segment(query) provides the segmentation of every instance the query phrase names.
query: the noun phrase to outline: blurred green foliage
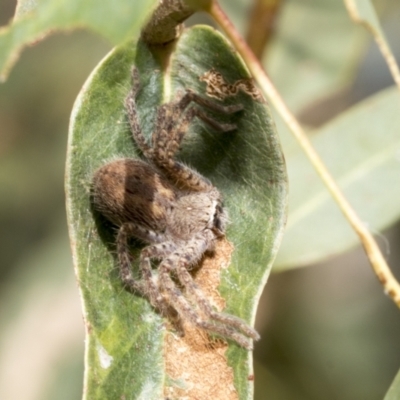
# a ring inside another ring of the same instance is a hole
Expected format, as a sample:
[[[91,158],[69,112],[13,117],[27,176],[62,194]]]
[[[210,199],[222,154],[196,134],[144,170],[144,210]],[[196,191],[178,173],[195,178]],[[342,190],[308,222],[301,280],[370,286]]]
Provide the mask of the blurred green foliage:
[[[66,223],[64,185],[64,172],[69,114],[75,98],[87,76],[111,46],[101,39],[85,32],[73,32],[54,35],[24,51],[20,61],[13,70],[8,80],[0,87],[0,320],[0,399],[66,399],[79,398],[82,390],[84,332],[80,313],[79,296],[74,276]],[[1,3],[0,14],[2,24],[6,23],[11,13],[13,4]],[[10,359],[10,351],[22,351]],[[25,377],[23,386],[19,381],[21,376]]]

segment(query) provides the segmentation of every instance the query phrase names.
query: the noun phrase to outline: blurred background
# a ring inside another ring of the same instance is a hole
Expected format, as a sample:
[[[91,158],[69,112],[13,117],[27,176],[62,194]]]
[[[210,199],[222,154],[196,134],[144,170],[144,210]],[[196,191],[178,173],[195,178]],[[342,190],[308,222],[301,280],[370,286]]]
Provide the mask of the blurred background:
[[[67,231],[63,182],[69,115],[78,92],[90,72],[110,49],[110,45],[99,37],[83,30],[67,33],[57,33],[25,49],[6,83],[0,87],[0,400],[21,400],[80,399],[82,390],[84,335],[78,290],[75,282]],[[320,264],[272,275],[262,297],[256,325],[263,338],[255,348],[256,399],[289,400],[381,400],[400,367],[400,312],[384,294],[361,249],[356,248]],[[300,118],[311,127],[320,125],[350,105],[393,83],[386,66],[373,42],[359,50],[357,71],[345,91],[327,96],[309,111],[303,109]],[[400,57],[400,8],[397,0],[383,2],[381,21],[396,54]],[[395,225],[389,230],[379,233],[380,242],[391,267],[400,279],[400,225]],[[246,18],[250,15],[253,4],[250,0],[223,1],[238,26],[246,33]],[[0,0],[0,27],[8,24],[15,10],[15,0]]]

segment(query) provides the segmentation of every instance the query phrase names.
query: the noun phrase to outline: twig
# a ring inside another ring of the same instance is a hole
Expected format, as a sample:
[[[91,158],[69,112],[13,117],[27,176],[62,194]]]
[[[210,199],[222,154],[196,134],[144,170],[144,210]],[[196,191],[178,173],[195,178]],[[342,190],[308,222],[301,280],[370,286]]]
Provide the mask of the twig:
[[[264,52],[264,51],[272,36],[276,20],[282,1],[280,0],[254,0],[254,2],[248,23],[246,41],[253,52],[261,60]]]
[[[186,4],[186,2],[181,0],[164,0],[159,2],[149,21],[145,26],[141,34],[142,40],[149,45],[163,45],[176,39],[180,34],[183,28],[183,21],[192,15],[196,10],[190,5]]]
[[[392,52],[383,32],[380,28],[378,19],[371,3],[363,1],[362,4],[363,10],[361,10],[359,4],[354,0],[343,0],[346,6],[349,14],[353,21],[363,26],[371,33],[379,48],[383,57],[386,62],[396,84],[400,88],[400,71]],[[362,15],[361,11],[364,11],[364,15]]]

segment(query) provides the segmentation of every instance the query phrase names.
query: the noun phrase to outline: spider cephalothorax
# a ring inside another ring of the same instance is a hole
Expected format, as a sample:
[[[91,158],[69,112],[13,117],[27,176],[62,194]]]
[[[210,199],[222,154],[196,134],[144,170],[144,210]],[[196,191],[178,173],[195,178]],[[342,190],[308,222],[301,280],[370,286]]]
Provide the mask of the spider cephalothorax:
[[[202,175],[178,161],[174,157],[193,117],[198,117],[217,130],[224,132],[236,129],[235,125],[219,123],[209,117],[199,107],[189,107],[191,102],[225,114],[234,113],[242,109],[241,105],[223,106],[203,98],[191,91],[187,91],[179,100],[161,105],[157,111],[156,127],[152,135],[151,144],[147,143],[141,131],[136,111],[136,97],[140,88],[137,69],[132,70],[133,87],[126,100],[126,107],[133,137],[147,161],[126,158],[113,161],[101,167],[95,172],[93,180],[93,202],[95,208],[119,228],[116,241],[121,277],[126,287],[135,291],[148,298],[151,304],[166,316],[171,307],[176,311],[180,318],[202,329],[219,334],[235,341],[247,349],[252,349],[251,339],[259,339],[258,333],[239,318],[215,311],[207,298],[188,272],[207,251],[213,249],[216,239],[224,235],[227,218],[223,208],[220,192]],[[132,236],[150,245],[141,250],[140,261],[141,280],[134,279],[131,270],[132,258],[128,243]],[[159,260],[158,275],[152,270],[151,259]],[[171,274],[180,282],[178,287]]]

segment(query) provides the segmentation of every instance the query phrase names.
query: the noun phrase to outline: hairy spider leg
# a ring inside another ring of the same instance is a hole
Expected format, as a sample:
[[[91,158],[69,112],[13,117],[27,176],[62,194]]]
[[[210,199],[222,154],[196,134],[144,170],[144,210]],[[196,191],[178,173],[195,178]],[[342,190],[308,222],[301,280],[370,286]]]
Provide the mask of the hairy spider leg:
[[[186,268],[196,263],[201,256],[208,248],[212,247],[213,236],[211,232],[205,235],[200,235],[184,245],[184,250],[181,250],[175,243],[167,242],[148,246],[142,252],[140,260],[149,262],[153,258],[159,258],[167,256],[174,252],[165,262],[168,264],[168,278],[171,271],[176,271],[180,281],[184,286],[193,296],[206,316],[217,321],[224,325],[217,325],[203,321],[193,310],[187,301],[183,297],[183,304],[181,304],[185,311],[181,311],[187,315],[187,307],[190,309],[192,317],[197,319],[190,319],[195,325],[230,338],[237,341],[240,336],[241,344],[248,349],[249,343],[248,339],[231,329],[229,325],[240,330],[248,336],[254,339],[259,339],[258,333],[251,328],[243,321],[233,316],[215,312],[202,291],[193,280]],[[175,295],[184,297],[172,280],[168,286],[170,287],[174,286],[174,291]],[[178,263],[172,260],[178,257]],[[171,306],[177,306],[173,300]],[[205,324],[209,328],[204,328]],[[176,269],[174,265],[178,266]]]
[[[248,336],[256,340],[260,338],[258,333],[250,327],[242,320],[232,315],[216,312],[206,297],[201,289],[196,283],[188,271],[189,267],[198,261],[198,255],[202,255],[206,250],[212,246],[213,236],[212,232],[206,231],[189,241],[185,247],[183,252],[176,251],[174,255],[180,258],[177,264],[176,272],[179,280],[186,290],[189,296],[197,303],[204,314],[211,319],[236,328]]]
[[[188,321],[195,326],[199,328],[210,332],[215,333],[232,340],[248,350],[253,350],[252,342],[246,337],[229,326],[217,324],[203,320],[199,314],[195,311],[183,295],[170,276],[170,272],[175,268],[173,266],[175,263],[171,257],[168,257],[160,263],[159,269],[160,283],[161,287],[164,292],[169,303],[178,313],[183,321]]]
[[[181,258],[177,268],[177,275],[180,281],[184,286],[189,296],[190,297],[195,300],[202,311],[208,318],[219,322],[224,326],[230,326],[236,328],[247,336],[257,341],[260,337],[258,333],[239,318],[232,315],[218,312],[215,311],[210,303],[204,295],[204,294],[200,288],[192,278],[188,271],[184,261]]]
[[[132,86],[131,90],[125,100],[125,107],[126,107],[131,130],[133,137],[136,143],[142,152],[145,156],[150,155],[150,159],[152,157],[153,151],[152,147],[148,144],[142,132],[139,122],[138,115],[137,116],[136,98],[140,88],[139,74],[137,68],[133,67],[131,72]]]
[[[241,104],[228,106],[220,105],[201,96],[188,89],[184,96],[178,101],[164,104],[158,108],[157,115],[157,128],[153,134],[152,139],[154,149],[160,148],[162,149],[168,147],[170,157],[173,157],[179,148],[182,141],[193,118],[197,117],[217,131],[222,132],[228,132],[236,129],[238,127],[234,124],[221,123],[210,117],[202,110],[193,106],[188,109],[188,106],[192,103],[206,107],[214,111],[225,114],[229,114],[236,113],[244,108]]]
[[[255,340],[261,339],[260,338],[259,334],[242,320],[239,318],[232,315],[214,311],[211,305],[200,288],[192,278],[192,277],[187,270],[187,265],[183,259],[181,259],[177,268],[177,275],[179,280],[185,287],[189,296],[196,301],[203,313],[210,319],[220,322],[221,324],[231,326],[239,330],[247,336]]]
[[[177,125],[173,130],[169,132],[165,129],[157,130],[153,133],[153,145],[152,154],[147,154],[147,157],[153,161],[153,163],[163,170],[167,174],[169,178],[186,188],[197,192],[204,191],[209,191],[214,188],[210,181],[191,168],[174,159],[175,154],[179,148],[182,140],[190,124],[194,117],[199,117],[203,116],[208,118],[199,108],[190,108],[186,112]],[[159,108],[159,118],[162,119],[163,114],[168,114],[168,104]]]
[[[243,108],[243,104],[229,105],[221,105],[213,101],[203,97],[189,89],[185,93],[179,100],[164,104],[160,106],[157,115],[157,126],[169,132],[173,132],[179,120],[183,115],[190,104],[195,103],[212,111],[223,114],[228,115],[241,111]],[[196,116],[212,127],[216,130],[222,132],[228,132],[237,128],[235,124],[231,124],[221,123],[210,117],[199,109],[198,114]]]
[[[141,251],[140,258],[140,268],[142,271],[146,271],[150,270],[152,275],[151,259],[155,259],[164,257],[168,255],[172,252],[176,250],[177,246],[176,244],[170,241],[164,241],[164,242],[151,245],[147,246]],[[171,312],[168,310],[168,306],[173,307],[168,304],[162,294],[158,288],[158,281],[156,286],[152,285],[153,286],[148,287],[147,294],[148,298],[155,300],[153,305],[160,311],[162,315],[167,315],[171,316]],[[176,312],[175,308],[173,312]],[[153,280],[150,282],[154,282]]]
[[[141,130],[138,118],[135,99],[140,88],[138,69],[132,68],[132,88],[127,97],[125,102],[127,110],[133,138],[144,155],[156,165],[163,169],[168,175],[186,187],[195,191],[209,191],[212,187],[210,182],[192,169],[173,159],[190,124],[194,117],[198,117],[218,131],[226,132],[235,129],[237,125],[231,124],[223,124],[216,121],[208,116],[200,109],[194,107],[185,112],[186,108],[193,102],[210,109],[225,114],[231,114],[239,111],[244,108],[241,104],[226,106],[218,104],[201,96],[189,90],[185,94],[179,101],[165,104],[158,108],[156,120],[157,118],[156,128],[152,136],[152,147],[148,144]]]
[[[121,279],[126,287],[131,290],[136,291],[143,296],[149,298],[151,304],[163,313],[166,312],[163,299],[158,290],[157,285],[154,279],[149,259],[140,261],[140,267],[141,275],[143,280],[139,281],[133,277],[131,267],[133,260],[128,243],[128,239],[132,237],[143,238],[145,229],[142,228],[133,223],[123,223],[118,231],[117,240],[117,250],[119,262]],[[162,235],[153,232],[151,233],[158,236],[157,241],[161,241]],[[154,235],[149,235],[146,241],[150,243]]]
[[[174,159],[174,155],[179,147],[180,143],[173,138],[171,134],[164,130],[157,132],[157,133],[152,156],[148,155],[148,158],[168,176],[171,180],[184,188],[198,192],[203,191],[210,191],[213,187],[209,180],[188,166]],[[182,130],[186,129],[193,117],[194,111],[196,109],[191,109],[185,115],[185,121],[181,121]],[[185,126],[182,125],[184,122]]]

